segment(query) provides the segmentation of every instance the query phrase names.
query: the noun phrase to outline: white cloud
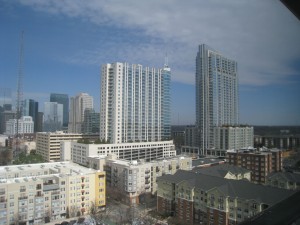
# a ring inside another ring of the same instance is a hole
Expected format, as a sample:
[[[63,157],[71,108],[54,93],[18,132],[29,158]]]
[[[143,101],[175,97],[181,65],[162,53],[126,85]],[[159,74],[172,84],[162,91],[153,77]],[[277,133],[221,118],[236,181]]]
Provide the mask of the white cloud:
[[[80,18],[98,25],[108,25],[133,29],[140,29],[152,38],[158,38],[162,42],[146,43],[119,43],[118,47],[114,47],[115,43],[109,41],[105,49],[99,47],[91,50],[87,49],[66,60],[73,62],[90,63],[97,64],[105,59],[115,61],[125,59],[130,62],[138,62],[142,59],[144,63],[158,66],[166,50],[170,57],[170,64],[174,73],[173,80],[186,83],[194,83],[194,62],[198,44],[205,43],[232,59],[238,61],[241,84],[264,85],[284,82],[289,76],[299,73],[290,67],[290,61],[296,58],[300,59],[300,34],[299,21],[280,2],[268,0],[263,1],[259,0],[246,1],[241,0],[219,1],[221,0],[207,1],[193,0],[189,1],[159,0],[146,1],[126,0],[103,1],[93,0],[88,1],[72,0],[57,1],[53,0],[20,0],[21,3],[37,10],[57,15],[63,14],[69,17]]]

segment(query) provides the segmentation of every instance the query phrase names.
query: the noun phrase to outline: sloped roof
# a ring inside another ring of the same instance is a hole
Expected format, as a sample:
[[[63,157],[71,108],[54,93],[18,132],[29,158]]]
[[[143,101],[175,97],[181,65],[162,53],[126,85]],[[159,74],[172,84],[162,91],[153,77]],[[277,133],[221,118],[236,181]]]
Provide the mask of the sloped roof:
[[[220,177],[224,178],[228,173],[229,172],[235,175],[249,173],[247,172],[251,172],[251,171],[244,168],[232,165],[226,164],[219,164],[221,165],[217,165],[209,167],[201,168],[194,170],[197,173],[199,173],[213,176]]]
[[[300,184],[300,174],[298,174],[287,172],[278,172],[274,173],[271,173],[268,177],[268,179],[279,179],[284,180],[288,182],[290,181],[293,182],[299,182]]]
[[[296,192],[294,191],[286,190],[252,183],[247,181],[241,180],[231,180],[199,173],[195,173],[188,171],[179,170],[173,175],[166,175],[157,179],[161,180],[165,180],[173,183],[178,184],[182,181],[186,180],[189,184],[195,188],[198,188],[205,191],[208,191],[214,188],[216,188],[226,196],[237,198],[259,201],[271,205],[273,205],[285,199]]]

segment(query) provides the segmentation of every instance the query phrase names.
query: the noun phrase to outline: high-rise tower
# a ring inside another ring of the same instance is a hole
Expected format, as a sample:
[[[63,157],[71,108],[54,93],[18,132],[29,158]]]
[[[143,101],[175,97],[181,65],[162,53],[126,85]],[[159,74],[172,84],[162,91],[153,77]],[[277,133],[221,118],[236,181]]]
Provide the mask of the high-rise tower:
[[[62,129],[63,119],[63,105],[56,102],[45,102],[44,105],[44,116],[43,131],[48,132],[52,132],[59,131]]]
[[[93,97],[86,93],[80,93],[75,97],[71,97],[70,100],[69,122],[68,128],[68,132],[73,133],[82,133],[82,125],[84,121],[85,110],[88,109],[93,109]]]
[[[68,127],[69,117],[69,98],[67,94],[50,93],[50,102],[56,102],[63,105],[63,125],[64,127]]]
[[[106,64],[102,66],[101,88],[100,121],[100,139],[108,141],[111,143],[118,143],[152,141],[158,141],[170,139],[170,84],[171,72],[169,67],[166,64],[163,69],[149,68],[138,64],[118,63]]]
[[[37,129],[38,113],[38,102],[37,102],[32,99],[25,99],[23,102],[23,111],[22,115],[25,116],[31,116],[33,120],[34,124],[34,130],[35,132],[39,131]]]
[[[237,64],[236,62],[225,57],[221,54],[205,45],[203,44],[199,46],[199,47],[196,59],[196,125],[198,132],[197,144],[204,154],[206,150],[213,147],[214,137],[214,127],[225,125],[237,125],[239,116],[238,91],[238,81]]]

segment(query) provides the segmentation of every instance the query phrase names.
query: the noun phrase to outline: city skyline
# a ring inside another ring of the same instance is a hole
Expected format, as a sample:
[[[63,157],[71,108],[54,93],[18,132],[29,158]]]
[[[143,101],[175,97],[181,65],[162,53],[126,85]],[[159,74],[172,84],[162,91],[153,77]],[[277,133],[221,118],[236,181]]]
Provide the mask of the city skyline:
[[[300,104],[297,98],[300,94],[299,86],[300,64],[300,47],[298,43],[300,36],[299,20],[280,2],[265,1],[237,2],[233,1],[221,2],[206,2],[192,1],[188,4],[181,2],[139,1],[100,3],[96,0],[85,4],[78,1],[14,1],[0,0],[0,23],[4,31],[0,38],[1,53],[0,58],[0,88],[10,88],[15,92],[17,80],[20,34],[24,29],[24,78],[23,83],[24,99],[33,99],[42,104],[50,99],[50,93],[63,93],[73,96],[84,91],[94,97],[95,111],[100,111],[100,68],[102,64],[113,62],[137,63],[154,67],[163,67],[165,55],[167,54],[172,74],[172,85],[171,89],[172,101],[172,124],[195,124],[195,57],[197,53],[197,46],[204,43],[237,62],[240,85],[239,95],[240,115],[239,123],[254,125],[300,125]]]

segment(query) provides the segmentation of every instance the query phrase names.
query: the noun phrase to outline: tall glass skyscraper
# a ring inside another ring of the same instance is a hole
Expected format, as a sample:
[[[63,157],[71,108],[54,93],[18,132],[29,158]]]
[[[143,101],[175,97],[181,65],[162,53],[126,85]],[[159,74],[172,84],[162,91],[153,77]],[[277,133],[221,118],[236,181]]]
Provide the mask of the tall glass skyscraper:
[[[44,105],[44,116],[43,131],[48,132],[53,132],[58,131],[62,129],[63,119],[63,104],[60,104],[56,102],[45,102]]]
[[[22,107],[23,105],[22,110],[23,108],[22,116],[31,116],[34,122],[34,131],[37,132],[38,130],[37,131],[38,125],[37,127],[38,115],[38,102],[37,102],[32,99],[25,99],[23,102]]]
[[[144,67],[138,64],[118,63],[102,65],[100,111],[100,139],[108,141],[111,143],[119,143],[151,141],[160,141],[170,139],[170,86],[171,72],[169,67],[166,64],[163,69]]]
[[[234,61],[225,57],[221,54],[205,45],[203,44],[199,46],[199,47],[196,59],[196,125],[198,133],[198,139],[197,141],[201,151],[205,153],[206,150],[214,147],[214,127],[225,125],[237,125],[239,117],[238,90],[238,82],[237,63]]]
[[[68,126],[69,118],[69,98],[67,94],[50,93],[50,102],[56,102],[63,105],[63,126],[66,127]]]

